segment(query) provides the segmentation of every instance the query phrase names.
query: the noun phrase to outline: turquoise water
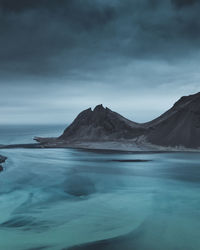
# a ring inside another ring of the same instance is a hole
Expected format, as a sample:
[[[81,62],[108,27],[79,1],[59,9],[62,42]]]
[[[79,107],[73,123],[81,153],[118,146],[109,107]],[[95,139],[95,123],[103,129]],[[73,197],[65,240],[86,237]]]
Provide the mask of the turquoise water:
[[[115,152],[90,151],[66,149],[9,149],[0,151],[0,153],[8,157],[5,167],[5,171],[0,174],[0,249],[5,250],[61,249],[108,250],[200,250],[200,153],[157,153],[151,154],[145,153],[135,154]],[[0,144],[9,143],[29,143],[35,135],[44,136],[51,135],[55,136],[61,133],[63,126],[41,126],[5,127],[1,126],[0,131]],[[152,160],[148,162],[117,162],[112,160],[126,160],[141,159]]]

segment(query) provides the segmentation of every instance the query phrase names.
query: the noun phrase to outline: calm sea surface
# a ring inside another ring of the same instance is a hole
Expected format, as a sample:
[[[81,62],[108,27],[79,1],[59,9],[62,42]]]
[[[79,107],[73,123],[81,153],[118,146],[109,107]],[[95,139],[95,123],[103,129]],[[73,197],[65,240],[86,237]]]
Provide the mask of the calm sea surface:
[[[114,152],[97,152],[67,149],[9,149],[0,151],[0,153],[8,157],[4,172],[0,173],[0,250],[37,250],[41,249],[58,250],[64,249],[79,250],[183,250],[200,250],[200,153],[156,153],[152,154],[144,153],[139,154]],[[0,144],[21,143],[30,143],[34,136],[58,136],[63,130],[65,126],[0,126]],[[151,160],[147,162],[118,162],[115,160],[133,160],[135,159]]]

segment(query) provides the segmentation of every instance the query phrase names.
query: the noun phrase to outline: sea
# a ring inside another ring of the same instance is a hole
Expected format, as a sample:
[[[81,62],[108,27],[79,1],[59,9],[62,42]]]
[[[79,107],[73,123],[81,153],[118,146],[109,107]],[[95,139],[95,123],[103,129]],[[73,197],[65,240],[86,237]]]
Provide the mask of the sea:
[[[184,152],[166,153],[105,151],[66,149],[30,149],[18,148],[16,149],[1,149],[0,154],[9,157],[4,166],[4,171],[0,173],[0,250],[121,250],[200,250],[200,153],[188,153]],[[34,136],[60,136],[66,125],[29,125],[5,126],[1,125],[0,130],[0,144],[32,143]]]

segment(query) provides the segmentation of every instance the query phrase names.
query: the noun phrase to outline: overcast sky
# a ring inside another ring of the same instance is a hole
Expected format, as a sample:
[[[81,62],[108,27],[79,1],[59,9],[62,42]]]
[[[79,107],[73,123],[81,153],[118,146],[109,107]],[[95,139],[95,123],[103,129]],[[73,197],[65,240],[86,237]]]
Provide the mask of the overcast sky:
[[[149,121],[171,107],[179,97],[200,91],[200,1],[196,0],[61,0],[0,0],[0,113],[1,123],[69,123],[82,110],[101,103],[137,122]]]

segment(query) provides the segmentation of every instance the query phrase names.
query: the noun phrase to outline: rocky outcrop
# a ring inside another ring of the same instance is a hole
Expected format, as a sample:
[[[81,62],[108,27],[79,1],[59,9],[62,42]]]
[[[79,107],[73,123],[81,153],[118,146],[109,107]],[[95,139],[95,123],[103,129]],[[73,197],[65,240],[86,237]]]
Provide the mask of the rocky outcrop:
[[[7,157],[0,155],[0,163],[4,163],[6,161]]]
[[[5,157],[0,155],[0,164],[5,162],[7,158],[8,157]],[[3,171],[3,167],[4,166],[0,165],[0,172]]]

